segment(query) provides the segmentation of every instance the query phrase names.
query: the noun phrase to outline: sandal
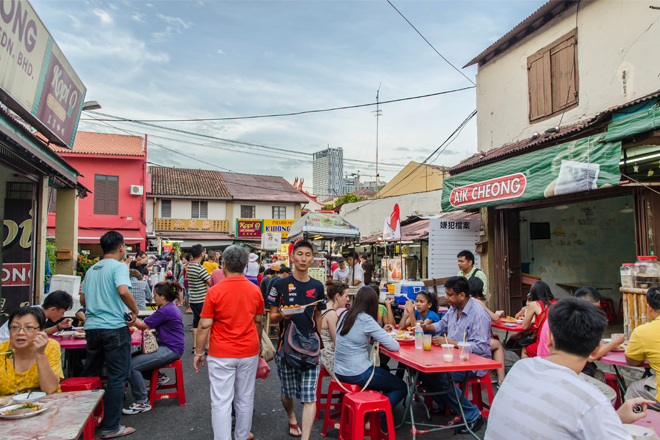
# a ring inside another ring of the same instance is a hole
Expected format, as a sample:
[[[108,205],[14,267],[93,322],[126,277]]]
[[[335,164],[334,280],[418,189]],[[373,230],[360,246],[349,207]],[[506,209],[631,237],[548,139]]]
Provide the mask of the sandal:
[[[101,438],[104,439],[109,439],[121,437],[126,436],[133,434],[136,430],[133,428],[124,426],[120,426],[120,430],[116,433],[107,435],[102,435]]]
[[[291,424],[290,423],[288,424],[289,428],[289,436],[293,437],[298,438],[302,436],[302,433],[299,427],[299,423]],[[291,429],[293,429],[297,431],[300,431],[301,433],[297,435],[291,434]]]

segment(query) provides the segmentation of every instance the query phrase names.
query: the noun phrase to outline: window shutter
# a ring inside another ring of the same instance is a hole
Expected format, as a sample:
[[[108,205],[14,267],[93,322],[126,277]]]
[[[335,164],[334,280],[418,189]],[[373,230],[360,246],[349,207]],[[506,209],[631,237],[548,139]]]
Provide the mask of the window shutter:
[[[118,215],[118,200],[119,192],[118,181],[118,177],[114,176],[108,176],[106,183],[106,214],[113,215]]]
[[[552,114],[552,94],[551,79],[550,52],[546,52],[534,55],[528,59],[528,77],[529,91],[530,113],[530,121]]]
[[[576,86],[577,66],[577,61],[575,55],[575,37],[571,38],[561,43],[550,51],[552,83],[552,106],[554,112],[562,110],[578,101],[578,91]]]
[[[94,195],[94,214],[106,214],[106,176],[95,176]]]
[[[161,203],[161,218],[171,218],[171,205],[172,201],[170,200],[162,200]]]
[[[196,219],[200,218],[199,217],[199,202],[197,201],[192,201],[191,218]]]
[[[204,201],[203,202],[199,202],[199,218],[203,219],[207,219],[208,217],[208,202]]]

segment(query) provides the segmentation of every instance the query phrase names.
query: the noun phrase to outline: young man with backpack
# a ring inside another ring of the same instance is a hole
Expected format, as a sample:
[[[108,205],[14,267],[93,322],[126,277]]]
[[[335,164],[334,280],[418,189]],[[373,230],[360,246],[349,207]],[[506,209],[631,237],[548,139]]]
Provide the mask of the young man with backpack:
[[[288,277],[275,280],[269,293],[268,300],[270,307],[270,318],[272,323],[280,323],[280,336],[278,344],[276,360],[278,375],[281,381],[281,399],[288,416],[289,435],[307,440],[310,438],[316,413],[316,395],[320,366],[319,360],[320,344],[319,332],[322,320],[322,312],[326,307],[323,302],[307,307],[303,313],[292,315],[285,315],[282,310],[286,306],[301,306],[325,300],[324,287],[322,283],[308,275],[308,269],[314,260],[314,249],[312,244],[305,240],[300,240],[294,244],[291,258],[294,264],[293,273]],[[299,399],[303,405],[302,431],[297,421],[293,408],[293,398]],[[298,350],[303,344],[309,348],[306,355],[302,355]],[[317,353],[310,357],[309,352]]]
[[[479,278],[483,283],[483,294],[488,295],[488,279],[484,272],[474,266],[475,260],[475,256],[471,251],[463,250],[457,254],[459,271],[456,276],[465,277],[469,281],[473,278]]]

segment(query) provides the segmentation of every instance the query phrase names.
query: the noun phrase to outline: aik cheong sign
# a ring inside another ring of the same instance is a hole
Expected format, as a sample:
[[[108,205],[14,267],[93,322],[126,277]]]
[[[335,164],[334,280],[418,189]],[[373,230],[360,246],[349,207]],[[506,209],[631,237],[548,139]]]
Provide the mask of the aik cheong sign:
[[[449,201],[453,207],[466,207],[471,205],[507,199],[518,198],[524,194],[527,184],[527,179],[525,175],[520,173],[510,175],[496,178],[463,186],[452,190]]]

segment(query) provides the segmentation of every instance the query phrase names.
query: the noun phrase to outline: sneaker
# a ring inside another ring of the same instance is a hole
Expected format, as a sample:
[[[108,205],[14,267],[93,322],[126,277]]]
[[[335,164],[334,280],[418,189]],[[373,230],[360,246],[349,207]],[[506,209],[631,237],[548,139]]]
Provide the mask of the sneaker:
[[[170,382],[170,378],[167,375],[163,374],[161,375],[159,375],[157,382],[157,388],[159,388],[164,385]]]
[[[136,414],[150,411],[152,409],[151,405],[147,402],[148,403],[141,404],[135,403],[131,404],[129,408],[124,408],[122,409],[122,413],[126,415],[132,415]]]

